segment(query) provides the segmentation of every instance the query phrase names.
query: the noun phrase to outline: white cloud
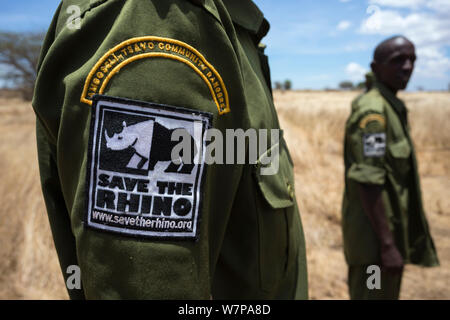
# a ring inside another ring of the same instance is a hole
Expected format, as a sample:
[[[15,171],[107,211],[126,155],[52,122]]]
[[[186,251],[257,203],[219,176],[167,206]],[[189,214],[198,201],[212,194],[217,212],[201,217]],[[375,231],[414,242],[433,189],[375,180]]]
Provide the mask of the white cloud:
[[[372,4],[376,5],[393,7],[402,8],[417,8],[424,3],[424,0],[370,0],[369,3]]]
[[[347,20],[344,20],[340,22],[339,23],[337,26],[337,29],[341,31],[347,30],[352,24],[351,22]]]
[[[450,45],[450,17],[440,18],[435,15],[427,13],[413,13],[403,16],[398,12],[394,10],[379,10],[363,22],[360,29],[361,32],[367,34],[379,34],[384,35],[403,34],[412,40],[417,45]]]
[[[347,66],[346,65],[345,72],[349,78],[351,80],[354,82],[359,81],[363,81],[366,74],[368,70],[362,66],[355,62],[351,62]]]
[[[449,77],[450,69],[450,60],[444,49],[450,45],[450,0],[370,0],[369,2],[374,9],[369,17],[362,22],[359,31],[364,34],[369,34],[389,36],[401,34],[413,41],[416,46],[418,59],[415,74],[421,78],[434,79],[444,79]],[[409,11],[398,12],[398,8],[408,9]]]
[[[450,1],[446,0],[369,0],[369,4],[382,6],[396,8],[419,9],[427,8],[428,9],[437,10],[441,12],[450,12]]]
[[[426,4],[427,7],[441,13],[450,13],[450,1],[446,0],[429,0]]]
[[[417,64],[416,70],[416,74],[422,78],[432,78],[443,79],[447,78],[447,74],[450,70],[450,59],[444,54],[440,48],[431,46],[426,47],[418,48],[417,53],[419,58]]]

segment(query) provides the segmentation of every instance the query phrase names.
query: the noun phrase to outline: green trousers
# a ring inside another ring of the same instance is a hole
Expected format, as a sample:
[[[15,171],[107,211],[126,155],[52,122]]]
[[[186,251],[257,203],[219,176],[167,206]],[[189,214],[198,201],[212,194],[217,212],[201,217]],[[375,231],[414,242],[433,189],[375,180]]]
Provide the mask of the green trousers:
[[[399,298],[402,276],[403,272],[396,274],[391,274],[381,270],[380,275],[380,289],[368,289],[367,281],[374,273],[367,273],[368,265],[357,266],[349,266],[348,277],[348,281],[350,297],[351,300],[398,300]]]

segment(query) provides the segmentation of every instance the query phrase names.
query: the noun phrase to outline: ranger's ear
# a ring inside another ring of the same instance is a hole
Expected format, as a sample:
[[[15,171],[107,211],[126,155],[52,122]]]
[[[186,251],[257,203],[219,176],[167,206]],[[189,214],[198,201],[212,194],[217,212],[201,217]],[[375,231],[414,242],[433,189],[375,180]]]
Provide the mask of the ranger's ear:
[[[125,121],[124,120],[122,124],[124,128],[125,127],[127,126],[127,125]]]

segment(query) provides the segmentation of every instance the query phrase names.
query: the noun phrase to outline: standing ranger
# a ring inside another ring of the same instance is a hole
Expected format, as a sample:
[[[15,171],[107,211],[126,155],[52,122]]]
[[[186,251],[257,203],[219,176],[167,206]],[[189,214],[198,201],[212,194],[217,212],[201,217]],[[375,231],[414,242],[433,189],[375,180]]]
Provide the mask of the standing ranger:
[[[406,105],[396,96],[399,90],[405,89],[413,71],[416,58],[414,45],[405,37],[397,36],[384,41],[376,48],[371,66],[374,75],[372,88],[353,102],[351,114],[346,124],[345,145],[345,188],[342,217],[345,256],[349,267],[348,281],[351,299],[398,299],[404,265],[409,263],[432,267],[439,264],[437,254],[429,230],[423,207],[416,159],[408,122]],[[367,282],[368,278],[367,269],[369,265],[377,265],[381,267],[381,288],[369,289]]]

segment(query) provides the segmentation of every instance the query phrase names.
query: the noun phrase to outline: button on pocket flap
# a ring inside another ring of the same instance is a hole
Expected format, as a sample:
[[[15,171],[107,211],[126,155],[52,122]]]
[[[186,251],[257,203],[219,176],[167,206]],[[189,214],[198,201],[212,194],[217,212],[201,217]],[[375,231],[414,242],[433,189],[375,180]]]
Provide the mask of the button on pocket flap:
[[[394,158],[400,158],[404,159],[409,158],[409,157],[411,153],[411,147],[407,139],[405,138],[404,138],[400,140],[389,144],[387,148],[391,151],[390,152]]]
[[[294,180],[292,170],[292,166],[289,160],[289,156],[284,146],[283,140],[278,144],[274,145],[270,150],[261,156],[255,168],[255,176],[261,192],[265,199],[272,208],[277,209],[293,206],[295,197],[294,184]],[[269,153],[272,160],[271,164],[267,164],[267,156]],[[271,167],[272,170],[264,170],[262,169],[267,169]],[[278,151],[278,164],[276,154]]]

